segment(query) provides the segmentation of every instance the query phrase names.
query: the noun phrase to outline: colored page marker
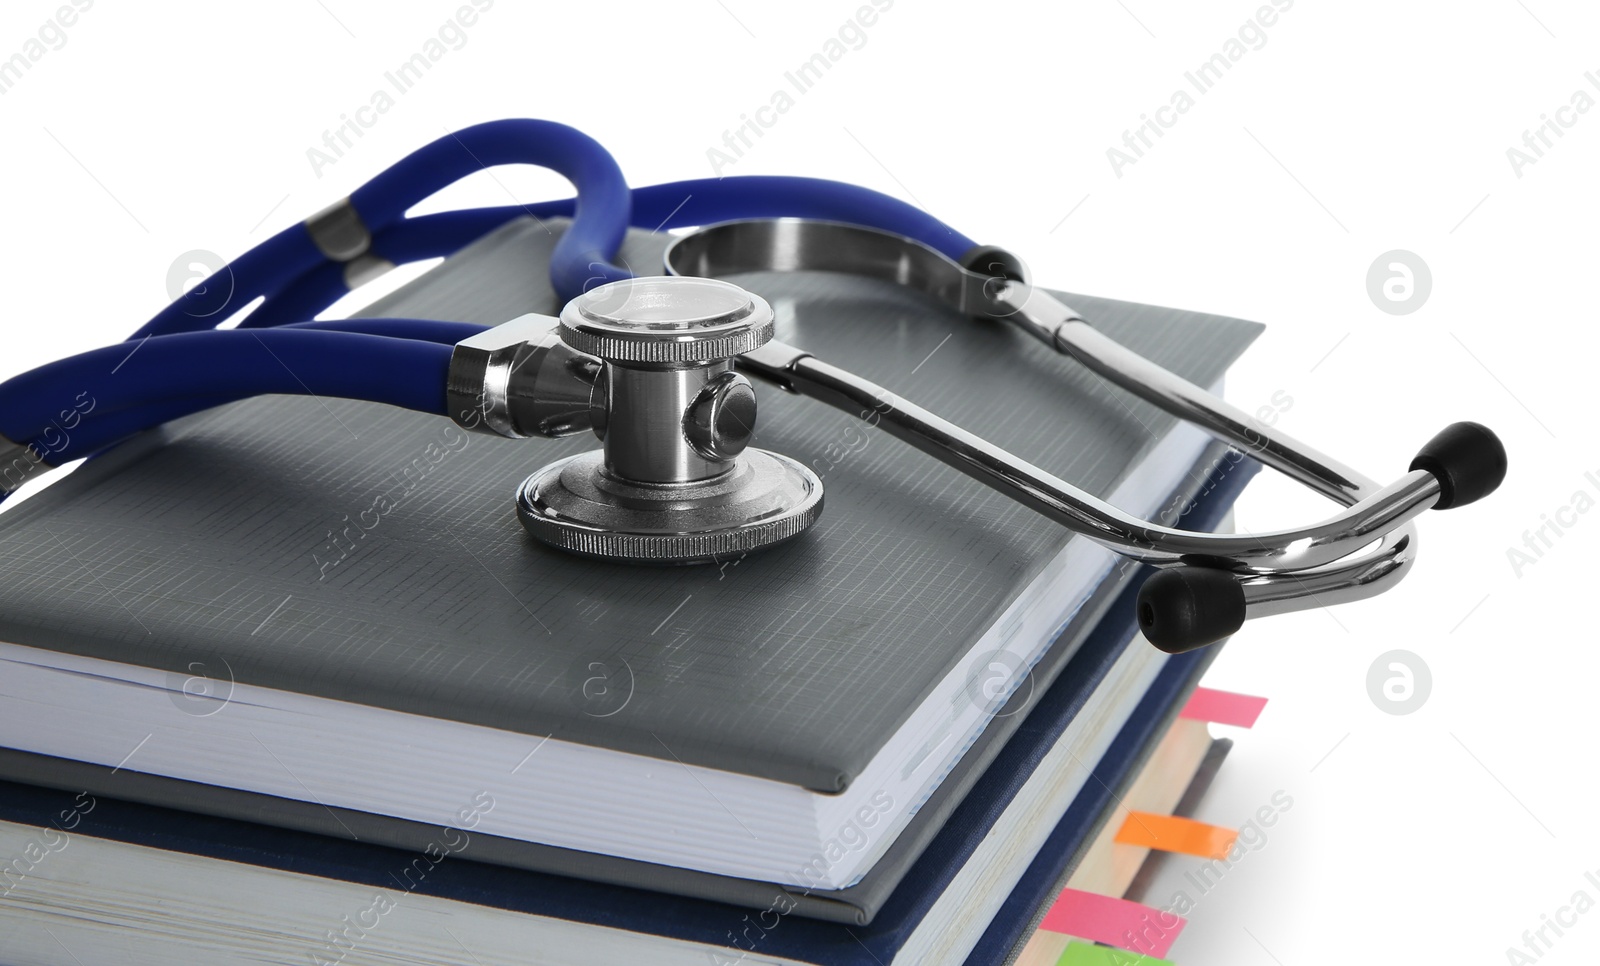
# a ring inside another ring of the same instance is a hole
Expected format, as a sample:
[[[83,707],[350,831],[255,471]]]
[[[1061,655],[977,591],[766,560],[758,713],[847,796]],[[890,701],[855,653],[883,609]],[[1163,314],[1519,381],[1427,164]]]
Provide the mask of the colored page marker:
[[[1238,831],[1180,817],[1131,811],[1114,839],[1118,843],[1212,859],[1225,859],[1236,844]]]
[[[1253,726],[1267,703],[1265,698],[1200,687],[1196,688],[1187,704],[1180,713],[1180,717],[1227,725],[1249,728]]]
[[[1164,956],[1187,922],[1182,917],[1126,900],[1068,888],[1064,889],[1042,921],[1039,928],[1159,958]]]
[[[1054,966],[1174,966],[1170,961],[1110,947],[1072,940]]]

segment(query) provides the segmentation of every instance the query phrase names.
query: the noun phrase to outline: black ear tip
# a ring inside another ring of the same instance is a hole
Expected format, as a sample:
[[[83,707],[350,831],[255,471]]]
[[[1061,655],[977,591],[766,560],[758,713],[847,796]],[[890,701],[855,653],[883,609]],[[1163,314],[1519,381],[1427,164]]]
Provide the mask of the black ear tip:
[[[1160,570],[1145,582],[1138,595],[1137,616],[1141,632],[1153,645],[1169,653],[1181,653],[1225,639],[1241,627],[1246,615],[1244,590],[1230,572],[1206,567],[1178,566]]]
[[[1424,445],[1410,465],[1411,470],[1426,470],[1438,479],[1442,494],[1434,509],[1447,509],[1472,503],[1493,492],[1503,480],[1507,472],[1508,460],[1504,445],[1492,430],[1478,423],[1465,421],[1451,424]]]

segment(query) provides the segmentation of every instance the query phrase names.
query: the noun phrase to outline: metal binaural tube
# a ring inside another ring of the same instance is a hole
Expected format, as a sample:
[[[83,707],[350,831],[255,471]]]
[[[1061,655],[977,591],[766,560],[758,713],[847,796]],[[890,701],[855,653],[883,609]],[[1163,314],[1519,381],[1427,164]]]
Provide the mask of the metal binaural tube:
[[[1352,506],[1383,491],[1376,481],[1274,428],[1261,425],[1239,409],[1105,336],[1047,292],[1009,283],[996,294],[996,301],[1009,310],[1006,319],[1119,387],[1164,410],[1197,425],[1301,483],[1343,505]],[[1239,581],[1248,618],[1253,618],[1329,606],[1377,596],[1403,579],[1413,567],[1419,542],[1414,521],[1404,520],[1376,532],[1376,545],[1366,552],[1300,569],[1280,568],[1280,572],[1254,574]],[[1433,481],[1431,507],[1439,498],[1438,481]],[[1419,476],[1415,471],[1389,489]],[[1412,485],[1426,485],[1428,480],[1414,479]]]
[[[1022,284],[1005,282],[995,296],[1000,316],[1128,392],[1176,416],[1197,425],[1253,457],[1340,503],[1351,504],[1379,489],[1378,483],[1276,429],[1262,425],[1239,409],[1106,336],[1049,293]]]
[[[742,357],[746,367],[770,376],[788,388],[854,414],[873,413],[878,426],[928,454],[1045,515],[1132,558],[1154,564],[1201,563],[1249,575],[1303,571],[1337,562],[1390,533],[1435,504],[1441,494],[1437,479],[1425,471],[1414,471],[1326,520],[1307,528],[1258,534],[1210,534],[1168,528],[1131,515],[1084,492],[1020,458],[858,376],[777,342]]]

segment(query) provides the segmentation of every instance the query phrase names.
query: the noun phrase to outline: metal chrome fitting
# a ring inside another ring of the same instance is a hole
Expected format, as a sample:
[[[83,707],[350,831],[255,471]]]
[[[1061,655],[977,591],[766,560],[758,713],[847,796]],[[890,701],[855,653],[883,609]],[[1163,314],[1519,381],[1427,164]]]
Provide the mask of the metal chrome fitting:
[[[313,242],[324,256],[330,260],[344,264],[344,280],[346,287],[352,290],[382,275],[396,267],[391,261],[371,252],[373,237],[370,230],[354,206],[350,198],[346,197],[309,217],[304,224]]]
[[[452,355],[447,382],[447,401],[450,417],[464,428],[514,438],[538,436],[558,438],[583,432],[593,427],[592,400],[602,366],[601,360],[572,350],[560,341],[554,317],[529,313],[457,343]]]

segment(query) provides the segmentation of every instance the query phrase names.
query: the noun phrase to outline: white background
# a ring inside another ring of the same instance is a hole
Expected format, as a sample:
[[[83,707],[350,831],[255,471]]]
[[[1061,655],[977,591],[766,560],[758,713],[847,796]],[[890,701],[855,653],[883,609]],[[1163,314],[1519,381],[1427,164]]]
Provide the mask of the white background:
[[[1226,650],[1207,683],[1271,696],[1258,727],[1242,734],[1204,817],[1237,825],[1281,788],[1295,800],[1269,838],[1203,899],[1172,955],[1181,962],[1299,966],[1368,955],[1385,961],[1498,962],[1582,889],[1599,902],[1600,838],[1594,827],[1595,566],[1600,512],[1560,514],[1573,525],[1519,576],[1506,553],[1583,492],[1600,500],[1600,455],[1595,445],[1594,221],[1600,109],[1579,115],[1543,158],[1516,173],[1505,152],[1581,88],[1600,99],[1584,72],[1600,69],[1600,12],[1572,1],[1496,0],[1462,4],[1298,1],[1140,160],[1116,173],[1106,155],[1255,13],[1256,1],[1098,0],[1069,4],[919,4],[901,0],[725,174],[797,173],[857,182],[920,204],[979,240],[1005,244],[1027,258],[1040,282],[1069,290],[1238,315],[1270,326],[1231,378],[1229,395],[1249,410],[1287,392],[1286,429],[1381,479],[1401,474],[1418,444],[1449,421],[1474,418],[1500,431],[1512,458],[1507,484],[1487,503],[1424,517],[1421,562],[1397,592],[1373,601],[1252,624]],[[287,0],[246,4],[112,3],[100,0],[0,100],[0,263],[6,300],[1,375],[123,338],[166,302],[169,270],[180,253],[203,248],[229,257],[339,197],[406,152],[454,127],[505,116],[550,117],[584,127],[616,154],[634,185],[711,175],[708,153],[855,13],[856,0],[778,5],[728,0],[663,5],[498,3],[337,162],[316,172],[306,155],[453,15],[456,1]],[[1416,252],[1432,270],[1432,294],[1410,315],[1382,312],[1366,291],[1369,265],[1392,248]],[[1368,695],[1368,665],[1396,647],[1417,653],[1431,669],[1432,693],[1417,712],[1392,716]],[[450,204],[500,204],[567,194],[557,177],[509,168],[452,190]],[[1298,522],[1326,506],[1266,477],[1242,501],[1239,522],[1252,530]],[[21,50],[59,4],[11,0],[0,11],[0,58]],[[1591,963],[1600,947],[1600,912],[1587,912],[1542,956],[1545,963]]]

